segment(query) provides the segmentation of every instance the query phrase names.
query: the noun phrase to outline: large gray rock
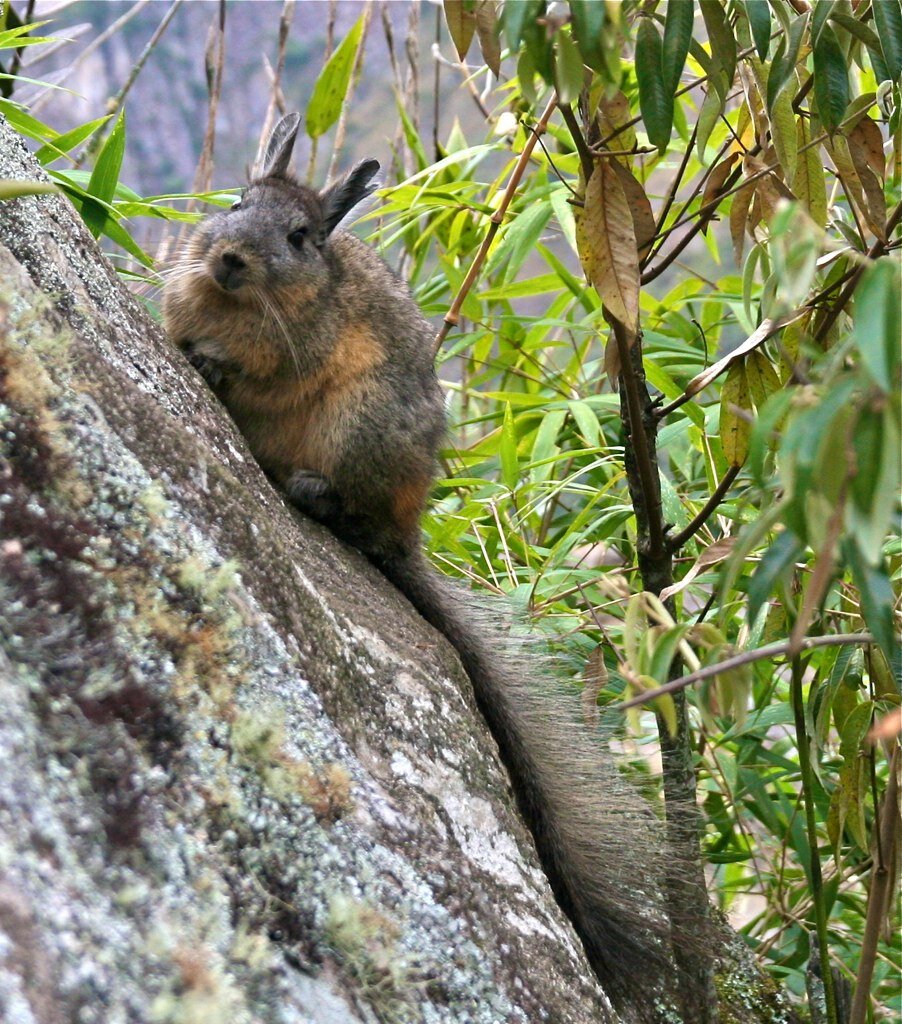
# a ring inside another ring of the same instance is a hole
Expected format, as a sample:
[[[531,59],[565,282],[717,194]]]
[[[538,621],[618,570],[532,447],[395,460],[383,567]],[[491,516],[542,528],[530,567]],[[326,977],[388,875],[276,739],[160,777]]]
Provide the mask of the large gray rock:
[[[373,568],[319,527],[294,516],[266,481],[223,411],[105,261],[66,199],[44,195],[0,204],[0,763],[0,1019],[11,1024],[87,1024],[394,1021],[583,1022],[603,1020],[605,1004],[573,933],[554,902],[525,830],[512,810],[507,783],[455,655]],[[14,133],[0,123],[0,178],[28,178],[40,175]]]

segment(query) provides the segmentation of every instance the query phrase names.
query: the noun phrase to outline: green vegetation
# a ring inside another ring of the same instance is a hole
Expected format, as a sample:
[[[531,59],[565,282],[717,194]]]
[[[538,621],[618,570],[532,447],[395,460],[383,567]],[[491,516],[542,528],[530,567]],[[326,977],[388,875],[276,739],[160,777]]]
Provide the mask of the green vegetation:
[[[642,772],[658,744],[663,751],[665,812],[699,832],[698,900],[705,868],[710,897],[733,918],[777,982],[803,1000],[810,938],[854,989],[850,1022],[896,1019],[902,1009],[897,912],[899,725],[900,284],[902,8],[897,0],[645,0],[641,2],[444,0],[446,75],[458,73],[486,122],[483,133],[427,137],[393,55],[399,133],[395,164],[400,177],[368,217],[376,243],[402,267],[426,313],[446,318],[436,353],[453,400],[454,438],[426,525],[428,552],[443,569],[508,598],[555,646],[591,710],[601,704]],[[60,133],[34,118],[5,90],[0,106],[92,228],[147,268],[152,262],[127,232],[134,217],[190,218],[171,196],[139,197],[119,181],[127,127],[122,109]],[[343,138],[343,118],[375,22],[368,5],[345,39],[334,41],[304,116],[314,143]],[[0,24],[0,56],[51,37],[52,27]],[[838,1024],[839,981],[826,985],[824,1021]],[[70,155],[94,139],[89,172]],[[222,74],[209,73],[213,110]]]

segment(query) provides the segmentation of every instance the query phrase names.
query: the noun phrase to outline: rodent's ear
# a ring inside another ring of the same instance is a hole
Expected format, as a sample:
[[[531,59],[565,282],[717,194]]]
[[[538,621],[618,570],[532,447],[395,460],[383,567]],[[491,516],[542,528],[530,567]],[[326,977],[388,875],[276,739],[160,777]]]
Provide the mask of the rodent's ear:
[[[261,177],[283,177],[287,172],[301,120],[300,113],[294,112],[284,116],[274,127],[267,143]]]
[[[375,158],[362,161],[350,170],[345,176],[321,193],[320,198],[322,203],[324,228],[327,235],[332,231],[351,209],[374,191],[378,184],[371,180],[379,170],[380,164]]]

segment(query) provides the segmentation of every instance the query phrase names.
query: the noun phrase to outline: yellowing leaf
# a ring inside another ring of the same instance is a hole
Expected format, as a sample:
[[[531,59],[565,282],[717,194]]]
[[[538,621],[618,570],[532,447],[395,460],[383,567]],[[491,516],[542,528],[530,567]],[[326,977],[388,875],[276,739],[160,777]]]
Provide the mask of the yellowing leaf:
[[[581,261],[587,277],[596,289],[606,309],[631,332],[636,332],[638,325],[639,295],[639,264],[633,220],[623,187],[616,172],[605,159],[598,159],[586,186],[584,208],[576,210],[576,235]]]
[[[736,362],[731,368],[724,383],[721,394],[720,419],[720,438],[725,458],[731,465],[740,466],[744,463],[748,455],[751,426],[751,401],[744,363]]]
[[[460,60],[464,61],[477,26],[477,18],[473,3],[466,0],[443,0],[443,6],[446,20],[451,37]]]
[[[819,227],[824,228],[827,220],[827,198],[825,174],[822,157],[816,145],[803,150],[811,141],[810,122],[801,116],[797,121],[796,134],[798,157],[795,173],[791,180],[793,192],[804,205],[812,219]]]

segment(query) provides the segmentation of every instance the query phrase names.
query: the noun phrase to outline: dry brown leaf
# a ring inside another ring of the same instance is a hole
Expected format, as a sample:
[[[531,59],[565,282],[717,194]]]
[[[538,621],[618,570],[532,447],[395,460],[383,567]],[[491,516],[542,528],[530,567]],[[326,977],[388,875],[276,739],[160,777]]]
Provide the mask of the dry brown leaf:
[[[479,0],[475,13],[476,23],[476,31],[482,55],[487,65],[497,77],[500,73],[501,48],[498,27],[497,4],[496,0]]]
[[[713,168],[706,183],[703,195],[702,206],[706,205],[713,200],[718,192],[723,186],[739,156],[739,152],[732,152],[720,163]]]
[[[734,363],[767,341],[773,334],[806,315],[809,311],[805,309],[799,309],[776,319],[766,318],[748,338],[735,349],[692,379],[684,391],[689,396],[697,394],[711,383]]]
[[[662,590],[659,596],[660,600],[664,601],[682,590],[707,568],[717,564],[727,558],[736,543],[736,537],[726,537],[712,543],[702,550],[693,565],[679,582]]]
[[[633,220],[639,259],[643,260],[650,250],[652,241],[656,232],[656,223],[651,204],[643,186],[626,167],[616,161],[612,161],[612,165],[619,179],[624,191]]]
[[[850,149],[854,159],[857,153],[865,161],[872,171],[882,182],[885,178],[886,161],[883,136],[879,127],[870,117],[864,116],[855,126],[849,134]]]
[[[639,303],[639,267],[633,218],[619,177],[607,159],[598,159],[586,186],[584,207],[575,209],[577,247],[586,275],[595,288],[608,312],[625,326],[632,335],[637,331]]]
[[[771,164],[747,154],[744,161],[745,175],[750,176],[766,171],[761,177],[757,178],[754,184],[761,206],[761,211],[764,219],[768,221],[772,218],[781,200],[792,200],[796,198],[792,192],[774,172],[766,170]]]
[[[754,184],[743,186],[733,195],[730,216],[730,229],[735,259],[738,266],[742,267],[742,260],[750,208],[755,195]]]

